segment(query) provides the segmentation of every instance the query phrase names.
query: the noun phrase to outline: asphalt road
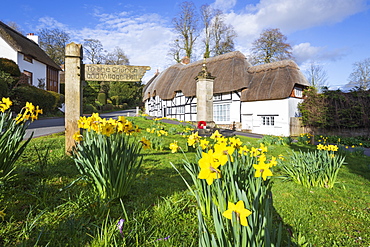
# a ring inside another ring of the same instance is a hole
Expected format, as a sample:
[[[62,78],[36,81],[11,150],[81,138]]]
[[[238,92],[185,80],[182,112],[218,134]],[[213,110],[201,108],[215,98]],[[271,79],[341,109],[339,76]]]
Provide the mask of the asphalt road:
[[[48,119],[43,119],[37,120],[31,123],[28,128],[26,132],[25,138],[29,138],[32,132],[34,133],[32,137],[37,137],[44,136],[65,131],[65,119],[63,118],[46,118]],[[115,118],[119,116],[134,116],[137,110],[133,109],[128,109],[130,110],[125,110],[108,113],[100,114],[101,117],[108,118]]]

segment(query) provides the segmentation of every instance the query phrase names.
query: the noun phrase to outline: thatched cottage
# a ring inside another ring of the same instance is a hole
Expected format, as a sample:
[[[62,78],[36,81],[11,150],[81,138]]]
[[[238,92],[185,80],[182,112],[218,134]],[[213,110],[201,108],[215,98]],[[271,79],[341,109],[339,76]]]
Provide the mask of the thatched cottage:
[[[253,133],[286,136],[291,135],[291,119],[300,116],[297,106],[303,100],[302,95],[303,89],[310,85],[295,62],[287,60],[262,65],[252,66],[241,52],[236,51],[205,60],[207,71],[215,77],[213,84],[213,98],[208,100],[213,101],[213,121],[218,125],[229,126],[233,124],[239,129],[247,130]],[[188,64],[176,64],[157,74],[148,82],[143,91],[143,100],[145,104],[146,113],[151,116],[174,118],[187,121],[197,121],[197,112],[196,77],[204,65],[204,60]]]
[[[12,60],[18,65],[21,72],[26,76],[28,84],[32,85],[37,87],[40,83],[45,83],[45,89],[52,91],[59,92],[59,72],[62,69],[38,46],[38,37],[31,33],[27,35],[27,37],[16,31],[0,21],[0,57]]]

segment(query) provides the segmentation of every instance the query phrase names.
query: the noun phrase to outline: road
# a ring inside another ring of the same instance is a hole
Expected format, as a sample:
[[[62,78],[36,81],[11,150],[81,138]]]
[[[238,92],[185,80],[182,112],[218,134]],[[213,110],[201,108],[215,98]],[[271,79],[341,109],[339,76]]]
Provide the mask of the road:
[[[49,135],[55,133],[64,132],[65,130],[65,119],[63,118],[46,118],[48,119],[43,119],[37,120],[31,123],[28,128],[26,132],[25,138],[29,138],[32,132],[34,133],[32,137],[37,137]],[[100,114],[101,117],[108,118],[115,118],[119,116],[134,116],[137,110],[133,109],[128,109],[130,110],[125,110],[108,113]]]

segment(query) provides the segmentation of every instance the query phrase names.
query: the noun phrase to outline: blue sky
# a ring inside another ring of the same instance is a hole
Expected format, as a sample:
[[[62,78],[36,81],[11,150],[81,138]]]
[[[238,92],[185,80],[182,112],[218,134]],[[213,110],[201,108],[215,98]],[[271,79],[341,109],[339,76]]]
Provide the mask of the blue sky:
[[[328,74],[328,84],[332,89],[343,88],[348,82],[348,78],[353,69],[353,63],[358,62],[370,57],[370,3],[366,0],[252,0],[248,1],[234,0],[205,1],[193,1],[198,8],[204,4],[209,4],[224,11],[227,23],[232,24],[237,32],[236,49],[248,56],[251,43],[258,38],[262,30],[268,28],[279,28],[293,48],[293,54],[297,62],[304,74],[310,61],[321,64]],[[88,38],[99,39],[107,51],[113,51],[114,47],[118,46],[122,48],[128,56],[132,65],[144,65],[152,68],[144,78],[144,82],[149,79],[157,70],[162,71],[173,63],[167,55],[170,43],[175,37],[172,27],[171,21],[179,11],[179,4],[184,1],[167,0],[153,1],[146,0],[124,1],[108,0],[104,1],[92,0],[87,1],[83,0],[45,1],[14,0],[12,1],[2,1],[0,11],[0,20],[6,23],[11,22],[16,22],[24,33],[35,33],[42,28],[60,28],[69,33],[73,41],[79,43]]]

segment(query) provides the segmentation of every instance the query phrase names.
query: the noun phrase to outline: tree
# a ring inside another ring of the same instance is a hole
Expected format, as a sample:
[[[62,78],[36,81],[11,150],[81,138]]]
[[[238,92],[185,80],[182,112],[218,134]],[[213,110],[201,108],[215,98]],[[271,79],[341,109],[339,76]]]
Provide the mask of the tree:
[[[177,40],[179,40],[177,43],[181,51],[183,51],[187,57],[191,60],[192,55],[194,46],[196,40],[199,35],[198,22],[198,18],[196,12],[195,6],[193,2],[184,2],[180,4],[181,10],[177,17],[174,18],[172,22],[174,26],[175,31],[177,34]]]
[[[216,9],[212,23],[211,29],[213,42],[213,47],[212,52],[213,52],[215,56],[227,53],[228,52],[234,51],[234,40],[237,35],[236,34],[232,25],[227,25],[224,21],[224,15],[222,11]]]
[[[40,30],[39,31],[39,41],[40,46],[46,53],[55,63],[59,65],[64,64],[65,52],[65,47],[68,42],[70,38],[69,34],[64,31],[57,28],[53,29],[49,29],[45,28]]]
[[[210,5],[206,4],[201,6],[201,17],[204,30],[204,38],[203,42],[205,47],[204,57],[207,58],[211,57],[210,56],[211,50],[211,23],[214,16],[214,10]]]
[[[291,48],[290,44],[286,43],[287,37],[282,34],[278,28],[274,29],[265,29],[261,34],[259,38],[253,42],[251,52],[251,63],[255,65],[258,64],[264,64],[282,60],[287,59],[293,59],[292,55]]]
[[[181,48],[179,44],[179,40],[177,39],[173,41],[173,43],[169,46],[171,47],[169,53],[168,51],[168,55],[172,57],[177,63],[180,63],[182,58],[181,57]]]
[[[129,60],[128,58],[122,49],[122,48],[116,46],[113,52],[107,54],[104,60],[105,60],[104,63],[110,65],[129,65]]]
[[[102,64],[104,60],[104,51],[103,46],[100,40],[94,39],[84,39],[83,47],[84,49],[84,57],[93,64]]]
[[[368,58],[361,61],[353,63],[353,71],[350,75],[348,79],[349,81],[349,85],[353,86],[360,90],[366,90],[370,89],[370,58]]]
[[[306,72],[306,77],[311,86],[312,87],[316,88],[319,92],[325,87],[327,86],[327,80],[328,78],[327,73],[323,66],[318,64],[314,62],[311,62],[307,71]]]
[[[14,30],[20,33],[23,33],[20,27],[16,22],[11,21],[7,23],[8,26]]]

